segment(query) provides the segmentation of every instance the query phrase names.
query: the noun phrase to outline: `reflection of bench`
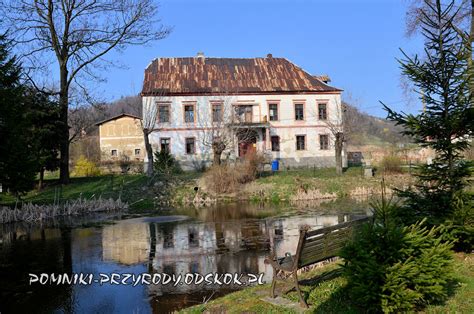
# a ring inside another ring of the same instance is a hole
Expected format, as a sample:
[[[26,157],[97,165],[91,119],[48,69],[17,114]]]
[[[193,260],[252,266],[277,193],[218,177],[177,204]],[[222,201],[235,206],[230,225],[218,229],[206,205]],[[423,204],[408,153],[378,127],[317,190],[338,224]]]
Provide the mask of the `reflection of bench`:
[[[367,222],[370,219],[367,217],[360,219],[310,231],[308,226],[301,227],[296,253],[294,256],[287,252],[284,257],[276,257],[274,253],[268,258],[264,259],[266,264],[271,264],[273,268],[273,278],[271,288],[271,296],[275,298],[275,288],[277,280],[282,280],[277,275],[279,271],[286,273],[290,273],[293,279],[293,285],[289,291],[296,288],[302,306],[308,307],[303,297],[298,284],[297,270],[303,267],[337,256],[340,250],[348,240],[352,238],[354,227],[360,226],[363,223]]]

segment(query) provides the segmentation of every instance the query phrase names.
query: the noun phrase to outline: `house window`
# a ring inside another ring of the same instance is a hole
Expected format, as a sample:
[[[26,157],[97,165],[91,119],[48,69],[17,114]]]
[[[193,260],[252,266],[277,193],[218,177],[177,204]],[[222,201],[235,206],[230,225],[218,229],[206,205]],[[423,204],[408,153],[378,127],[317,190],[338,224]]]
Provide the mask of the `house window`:
[[[318,114],[319,120],[327,120],[327,105],[325,104],[318,104]]]
[[[186,154],[194,154],[195,152],[195,139],[193,138],[186,138],[185,140]]]
[[[167,249],[168,248],[173,248],[174,246],[174,236],[173,232],[164,232],[163,243],[163,248]]]
[[[195,121],[195,114],[194,105],[186,105],[184,106],[184,110],[185,122],[188,123],[194,123]]]
[[[303,135],[297,135],[296,138],[296,150],[305,150],[305,137],[307,136]]]
[[[304,105],[302,104],[295,104],[295,120],[304,120]]]
[[[170,118],[170,109],[169,105],[165,105],[161,104],[163,105],[158,105],[158,122],[161,123],[165,123],[169,122]]]
[[[163,273],[168,274],[166,275],[174,276],[172,275],[176,274],[176,268],[174,264],[164,264],[163,267]]]
[[[212,116],[213,122],[222,122],[223,119],[222,114],[222,104],[213,104],[212,107]]]
[[[140,155],[141,151],[140,149],[135,149],[134,152],[136,156]]]
[[[253,122],[252,121],[252,114],[253,116],[252,106],[246,105],[237,105],[235,108],[235,112],[238,118],[238,122],[249,123]]]
[[[326,133],[325,135],[319,135],[320,145],[320,149],[323,150],[328,150],[329,148],[329,137]]]
[[[116,157],[118,154],[117,150],[116,149],[112,149],[111,152],[111,156],[112,156]]]
[[[279,136],[272,136],[271,139],[271,150],[274,151],[280,151],[280,140]]]
[[[199,245],[199,236],[197,230],[193,229],[188,229],[188,239],[189,247],[198,247]]]
[[[161,138],[160,141],[160,147],[161,151],[165,151],[169,153],[170,153],[170,138]]]
[[[269,104],[269,120],[272,121],[277,121],[278,119],[278,104]]]
[[[195,273],[199,273],[199,263],[197,262],[191,262],[189,265],[189,272],[194,274]]]

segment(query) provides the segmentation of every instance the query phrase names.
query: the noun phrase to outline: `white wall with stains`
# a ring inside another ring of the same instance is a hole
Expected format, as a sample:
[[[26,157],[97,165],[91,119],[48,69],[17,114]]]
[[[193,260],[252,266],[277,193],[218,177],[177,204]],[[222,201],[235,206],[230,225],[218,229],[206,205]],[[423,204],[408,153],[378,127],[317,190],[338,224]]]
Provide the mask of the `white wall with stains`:
[[[218,101],[222,102],[224,107],[224,121],[230,121],[234,107],[242,105],[252,106],[252,122],[258,131],[256,147],[258,151],[279,159],[283,167],[308,166],[313,167],[335,166],[334,138],[328,125],[341,125],[341,93],[321,93],[319,94],[241,95],[203,96],[143,97],[143,118],[144,122],[153,120],[157,113],[156,104],[168,104],[170,109],[170,118],[168,123],[154,123],[155,130],[150,136],[150,140],[155,151],[159,149],[160,138],[170,138],[170,152],[187,168],[192,168],[195,164],[212,159],[212,148],[204,143],[213,125],[211,103]],[[184,119],[184,104],[195,104],[195,121],[187,124]],[[196,145],[195,154],[186,154],[185,141],[186,137],[194,137]],[[269,104],[278,104],[278,121],[269,121]],[[234,158],[238,155],[237,138],[235,144],[223,154],[224,158]],[[280,152],[271,151],[270,136],[278,136],[280,140]],[[303,104],[304,110],[304,117],[302,121],[295,120],[295,104]],[[327,120],[320,120],[318,116],[318,104],[327,104]],[[319,134],[329,134],[329,149],[321,149]],[[296,150],[296,135],[305,135],[305,150]],[[262,128],[267,121],[268,128]]]

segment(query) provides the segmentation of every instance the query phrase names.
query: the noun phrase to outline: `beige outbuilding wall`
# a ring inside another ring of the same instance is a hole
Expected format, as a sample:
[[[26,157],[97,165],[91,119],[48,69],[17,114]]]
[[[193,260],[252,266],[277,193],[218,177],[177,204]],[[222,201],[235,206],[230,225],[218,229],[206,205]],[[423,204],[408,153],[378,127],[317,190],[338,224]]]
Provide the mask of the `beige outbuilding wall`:
[[[117,161],[126,156],[132,161],[143,161],[146,154],[145,151],[143,133],[141,127],[140,118],[127,115],[122,115],[117,117],[104,121],[99,124],[101,159],[103,161],[117,160]]]

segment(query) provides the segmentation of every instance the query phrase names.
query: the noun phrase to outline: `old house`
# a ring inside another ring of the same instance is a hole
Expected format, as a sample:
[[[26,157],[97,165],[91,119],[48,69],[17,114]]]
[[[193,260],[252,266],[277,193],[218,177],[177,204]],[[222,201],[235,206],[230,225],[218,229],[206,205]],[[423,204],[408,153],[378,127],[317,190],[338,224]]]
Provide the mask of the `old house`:
[[[99,127],[99,138],[102,161],[118,161],[122,159],[127,159],[133,161],[143,161],[146,154],[145,153],[143,133],[141,125],[141,118],[139,117],[124,113],[119,115],[97,123]]]
[[[221,159],[234,159],[244,156],[250,152],[262,153],[272,160],[279,159],[281,167],[314,166],[318,167],[335,166],[334,137],[328,125],[341,126],[341,90],[328,85],[328,77],[311,75],[285,58],[275,58],[270,54],[263,58],[207,58],[201,53],[195,57],[154,59],[146,68],[142,93],[144,123],[152,123],[154,130],[150,135],[150,141],[155,150],[167,150],[179,160],[184,169],[190,169],[210,163],[213,158],[214,142],[228,137]]]

